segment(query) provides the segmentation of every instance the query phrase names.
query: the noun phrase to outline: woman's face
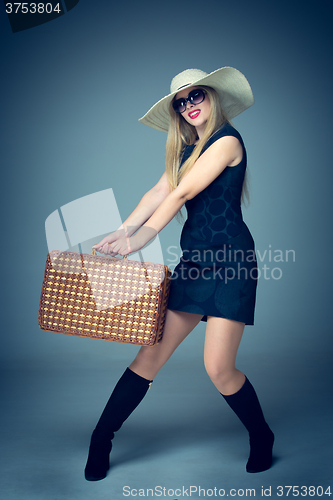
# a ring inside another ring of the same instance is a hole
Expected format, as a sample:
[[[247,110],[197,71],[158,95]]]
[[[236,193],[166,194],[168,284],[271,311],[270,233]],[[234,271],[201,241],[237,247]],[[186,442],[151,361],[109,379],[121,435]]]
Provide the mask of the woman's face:
[[[198,133],[199,138],[202,134],[208,119],[210,112],[211,107],[209,98],[207,94],[205,94],[205,99],[199,104],[190,104],[188,101],[186,104],[186,109],[181,115],[186,121],[195,127]],[[190,92],[196,88],[201,88],[199,87],[190,87],[178,92],[175,97],[175,100],[181,98],[187,97]]]

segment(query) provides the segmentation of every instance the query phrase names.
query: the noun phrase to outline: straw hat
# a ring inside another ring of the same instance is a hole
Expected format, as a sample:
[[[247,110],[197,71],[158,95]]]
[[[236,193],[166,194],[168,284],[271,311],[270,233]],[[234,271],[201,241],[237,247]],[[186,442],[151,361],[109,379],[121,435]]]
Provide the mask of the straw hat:
[[[155,104],[139,121],[146,125],[161,131],[168,132],[170,117],[169,110],[169,106],[177,92],[186,88],[194,86],[206,85],[215,89],[219,95],[222,107],[229,119],[233,118],[251,106],[254,102],[252,91],[248,82],[244,75],[236,69],[231,67],[223,67],[209,74],[198,69],[188,69],[175,76],[171,82],[170,93]]]

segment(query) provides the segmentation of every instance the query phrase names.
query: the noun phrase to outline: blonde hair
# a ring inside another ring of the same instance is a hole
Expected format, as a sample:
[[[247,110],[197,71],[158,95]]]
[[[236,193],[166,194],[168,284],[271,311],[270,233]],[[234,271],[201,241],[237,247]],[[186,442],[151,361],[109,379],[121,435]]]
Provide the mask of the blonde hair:
[[[171,117],[166,144],[165,154],[166,170],[170,191],[174,190],[178,185],[184,176],[187,174],[199,157],[205,144],[211,136],[224,124],[230,122],[222,108],[218,94],[213,88],[206,86],[199,86],[205,90],[209,99],[211,105],[210,112],[203,135],[199,140],[191,155],[183,164],[180,169],[179,167],[183,151],[185,146],[194,144],[197,138],[197,133],[195,127],[187,122],[180,114],[175,112],[171,102],[169,108],[170,117]],[[243,193],[248,200],[248,192],[245,180],[244,179],[242,195],[243,202]]]

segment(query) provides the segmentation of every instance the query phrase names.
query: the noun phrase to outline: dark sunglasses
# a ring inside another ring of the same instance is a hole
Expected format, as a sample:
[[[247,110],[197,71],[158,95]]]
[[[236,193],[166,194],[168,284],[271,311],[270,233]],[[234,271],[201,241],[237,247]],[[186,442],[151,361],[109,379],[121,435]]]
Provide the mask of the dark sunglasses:
[[[180,98],[176,100],[172,103],[173,108],[176,113],[184,113],[184,110],[185,112],[187,106],[187,102],[188,102],[195,105],[199,104],[204,101],[205,97],[206,91],[202,89],[194,89],[189,93],[187,97]]]

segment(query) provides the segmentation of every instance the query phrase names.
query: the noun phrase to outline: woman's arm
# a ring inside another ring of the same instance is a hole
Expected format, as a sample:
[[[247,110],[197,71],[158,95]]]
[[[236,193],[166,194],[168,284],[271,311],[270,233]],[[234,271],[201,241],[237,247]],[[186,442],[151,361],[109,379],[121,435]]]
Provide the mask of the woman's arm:
[[[137,206],[119,228],[120,230],[126,228],[127,235],[130,236],[145,222],[146,222],[168,195],[170,192],[166,173],[165,171],[157,184],[144,195]]]
[[[204,189],[228,166],[232,166],[236,165],[241,161],[243,152],[241,145],[236,137],[227,136],[218,140],[209,147],[198,159],[188,174],[184,177],[175,190],[171,192],[157,208],[151,216],[134,236],[114,242],[111,246],[113,252],[123,255],[137,251],[145,245],[170,222],[187,200],[191,199]]]
[[[108,245],[120,238],[129,237],[145,222],[147,221],[157,208],[170,193],[166,172],[165,172],[157,183],[157,184],[144,195],[137,206],[129,216],[116,231],[105,237],[100,242],[93,246],[99,252],[107,254],[116,255],[117,253],[111,251]]]

